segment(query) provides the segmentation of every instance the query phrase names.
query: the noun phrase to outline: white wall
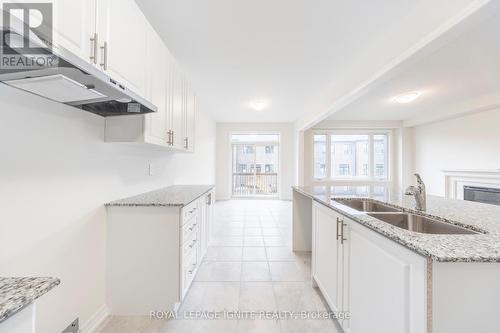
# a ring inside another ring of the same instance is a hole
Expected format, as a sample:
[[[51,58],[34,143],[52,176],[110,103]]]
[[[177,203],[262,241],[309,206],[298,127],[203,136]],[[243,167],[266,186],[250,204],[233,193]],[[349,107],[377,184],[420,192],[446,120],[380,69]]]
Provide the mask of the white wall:
[[[200,112],[197,119],[196,154],[174,154],[141,146],[130,146],[103,142],[103,118],[95,115],[33,96],[0,84],[0,203],[2,215],[0,219],[0,276],[55,276],[61,278],[62,284],[39,300],[38,333],[60,332],[77,316],[83,324],[105,303],[105,243],[106,219],[105,202],[173,184],[215,184],[215,123],[206,115]],[[148,175],[148,163],[153,163],[153,176]]]
[[[294,127],[293,123],[217,123],[217,160],[216,183],[217,188],[216,195],[218,200],[227,200],[231,198],[231,161],[232,155],[230,138],[232,133],[280,133],[280,152],[281,154],[279,170],[281,176],[280,181],[280,199],[287,200],[291,200],[292,191],[291,186],[293,185],[295,172],[294,169],[295,165],[294,154],[295,145],[294,138]]]
[[[495,109],[435,123],[415,127],[415,168],[422,176],[426,184],[428,193],[436,195],[444,196],[445,192],[444,177],[442,170],[447,169],[500,169],[500,109]]]

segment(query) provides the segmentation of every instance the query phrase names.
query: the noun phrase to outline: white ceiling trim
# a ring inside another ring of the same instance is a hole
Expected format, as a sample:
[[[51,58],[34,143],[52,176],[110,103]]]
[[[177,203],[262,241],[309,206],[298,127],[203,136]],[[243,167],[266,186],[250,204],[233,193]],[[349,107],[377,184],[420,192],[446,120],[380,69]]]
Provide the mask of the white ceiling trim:
[[[496,94],[492,94],[469,100],[465,103],[461,103],[457,105],[452,105],[445,110],[441,110],[428,117],[418,117],[403,121],[403,127],[413,127],[448,120],[482,112],[498,109],[500,109],[500,103],[497,102],[500,100],[500,93]]]

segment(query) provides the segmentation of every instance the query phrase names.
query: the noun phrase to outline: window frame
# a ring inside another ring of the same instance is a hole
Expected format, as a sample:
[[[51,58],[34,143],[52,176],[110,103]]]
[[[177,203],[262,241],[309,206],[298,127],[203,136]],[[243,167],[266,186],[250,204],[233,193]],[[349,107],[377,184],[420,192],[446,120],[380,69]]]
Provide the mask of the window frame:
[[[311,175],[312,180],[316,183],[337,182],[354,182],[387,183],[391,182],[393,156],[392,158],[392,139],[393,131],[389,129],[314,129],[312,133],[310,145],[312,153],[311,170],[313,171]],[[368,171],[368,176],[350,176],[346,177],[332,176],[331,170],[332,166],[331,155],[331,139],[332,135],[368,135],[368,152],[369,156]],[[386,178],[376,177],[374,161],[375,150],[374,143],[374,135],[387,135],[387,151],[385,163],[387,167]],[[316,178],[314,174],[314,135],[326,135],[326,170],[324,178]]]

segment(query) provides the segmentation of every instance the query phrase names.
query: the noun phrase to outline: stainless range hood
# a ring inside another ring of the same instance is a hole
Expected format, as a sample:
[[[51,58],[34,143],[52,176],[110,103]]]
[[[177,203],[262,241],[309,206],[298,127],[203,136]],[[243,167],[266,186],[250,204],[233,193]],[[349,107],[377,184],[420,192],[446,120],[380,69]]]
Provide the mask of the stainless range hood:
[[[0,65],[0,82],[13,87],[62,103],[105,117],[110,116],[133,115],[156,112],[157,108],[147,100],[130,90],[121,82],[110,77],[93,65],[58,45],[50,45],[42,40],[43,36],[28,33],[29,39],[23,38],[24,32],[18,32],[11,28],[1,27],[2,40],[13,40],[20,41],[31,48],[37,50],[37,59],[42,59],[41,64],[28,62],[33,59],[33,55],[27,55],[26,50],[7,47],[2,42],[2,57]]]

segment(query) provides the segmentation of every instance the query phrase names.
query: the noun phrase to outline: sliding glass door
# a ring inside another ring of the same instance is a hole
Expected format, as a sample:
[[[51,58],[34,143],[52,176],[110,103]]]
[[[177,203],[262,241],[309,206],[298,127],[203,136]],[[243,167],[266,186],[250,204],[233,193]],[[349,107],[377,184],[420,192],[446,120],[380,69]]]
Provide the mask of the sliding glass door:
[[[278,195],[279,158],[279,136],[262,134],[258,135],[238,134],[232,136],[232,193],[233,197],[252,197],[256,196],[271,197]]]

